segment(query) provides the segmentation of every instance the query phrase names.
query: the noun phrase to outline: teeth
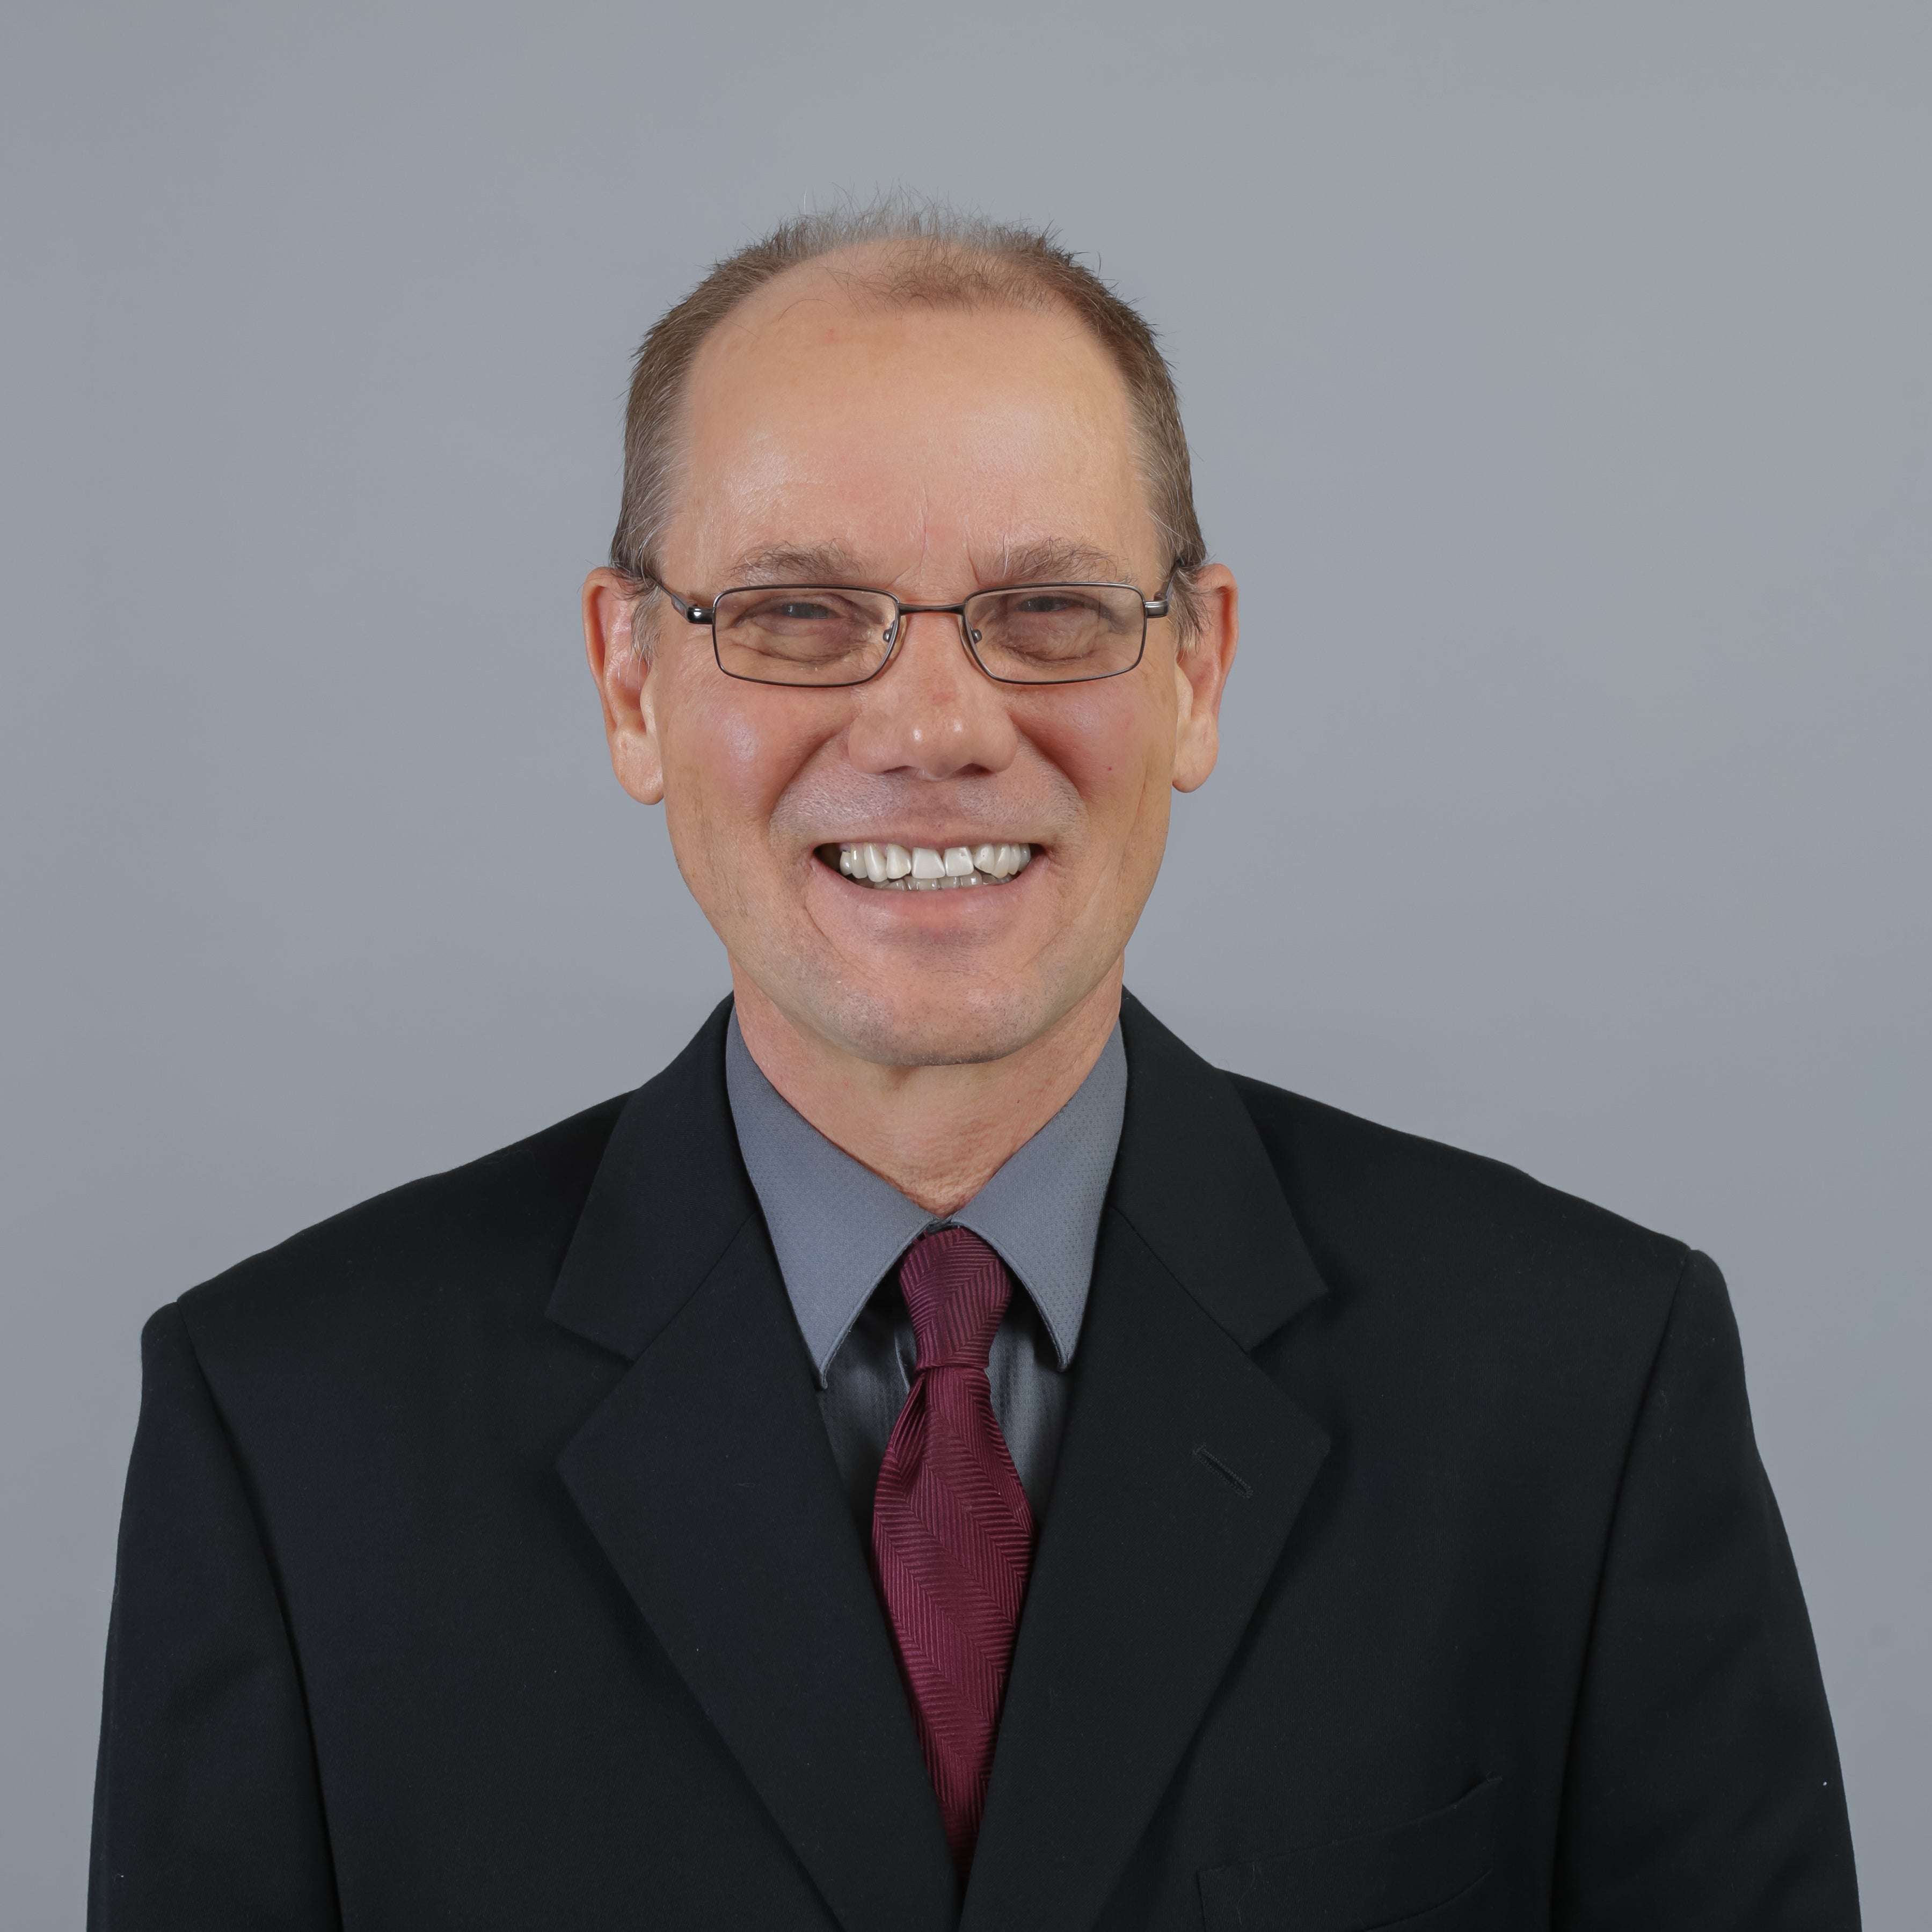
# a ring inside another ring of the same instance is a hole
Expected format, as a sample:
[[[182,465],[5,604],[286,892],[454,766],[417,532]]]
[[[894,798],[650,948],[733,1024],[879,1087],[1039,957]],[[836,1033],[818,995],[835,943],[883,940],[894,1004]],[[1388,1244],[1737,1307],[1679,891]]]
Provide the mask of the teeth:
[[[950,890],[1010,880],[1030,863],[1034,853],[1030,844],[998,843],[940,848],[869,842],[838,847],[838,868],[844,876],[872,886],[920,890]]]

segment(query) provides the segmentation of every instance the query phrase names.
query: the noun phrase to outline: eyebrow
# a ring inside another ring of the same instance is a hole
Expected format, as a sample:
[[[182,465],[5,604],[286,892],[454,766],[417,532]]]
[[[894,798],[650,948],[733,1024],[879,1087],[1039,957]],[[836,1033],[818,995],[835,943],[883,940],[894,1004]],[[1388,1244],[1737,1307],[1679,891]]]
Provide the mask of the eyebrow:
[[[1124,561],[1106,550],[1087,544],[1062,539],[1051,539],[1003,550],[995,584],[1132,580],[1131,572]]]
[[[1048,539],[1022,545],[1003,547],[992,572],[981,574],[978,588],[1032,583],[1132,580],[1131,572],[1123,561],[1106,550],[1075,540]],[[836,542],[817,545],[771,544],[741,556],[730,567],[728,580],[733,584],[812,584],[860,586],[877,580],[853,552]]]
[[[836,544],[803,547],[781,544],[767,546],[741,556],[731,568],[729,580],[734,583],[760,584],[858,584],[863,578],[862,568],[852,553]]]

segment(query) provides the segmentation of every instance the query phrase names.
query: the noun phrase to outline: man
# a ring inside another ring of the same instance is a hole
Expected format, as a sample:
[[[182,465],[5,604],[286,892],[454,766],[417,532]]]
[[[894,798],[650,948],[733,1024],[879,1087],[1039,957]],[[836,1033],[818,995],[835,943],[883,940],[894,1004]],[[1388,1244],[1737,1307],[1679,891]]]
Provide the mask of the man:
[[[1172,383],[1138,316],[1042,236],[894,214],[800,222],[723,264],[647,338],[634,381],[615,561],[586,584],[584,626],[618,778],[665,811],[681,871],[729,952],[733,998],[650,1084],[496,1155],[358,1208],[183,1298],[151,1322],[110,1647],[92,1910],[99,1927],[1373,1928],[1850,1928],[1858,1914],[1840,1775],[1801,1594],[1751,1437],[1734,1324],[1710,1262],[1513,1172],[1209,1068],[1122,992],[1122,954],[1159,868],[1171,794],[1205,781],[1238,633],[1234,579],[1204,558]],[[585,972],[621,1017],[648,968],[601,959]]]

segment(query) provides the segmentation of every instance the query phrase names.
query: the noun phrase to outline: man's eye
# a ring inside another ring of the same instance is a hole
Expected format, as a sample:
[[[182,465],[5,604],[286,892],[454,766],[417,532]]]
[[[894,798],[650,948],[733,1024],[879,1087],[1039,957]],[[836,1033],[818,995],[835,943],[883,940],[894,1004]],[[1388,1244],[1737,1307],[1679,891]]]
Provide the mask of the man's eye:
[[[752,600],[735,608],[730,615],[733,625],[777,632],[820,632],[827,628],[870,629],[878,622],[873,614],[850,600],[824,593],[801,596],[796,593]]]

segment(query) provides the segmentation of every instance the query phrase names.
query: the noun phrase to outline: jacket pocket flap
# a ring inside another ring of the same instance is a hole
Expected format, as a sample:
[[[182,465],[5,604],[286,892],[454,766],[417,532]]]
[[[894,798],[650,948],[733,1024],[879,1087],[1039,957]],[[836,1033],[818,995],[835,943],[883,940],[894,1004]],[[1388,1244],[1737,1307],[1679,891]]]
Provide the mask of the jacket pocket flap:
[[[1390,1926],[1450,1900],[1484,1877],[1493,1860],[1497,1796],[1503,1780],[1492,1777],[1445,1808],[1370,1834],[1274,1858],[1208,1868],[1198,1874],[1205,1925],[1210,1932],[1360,1932]]]

